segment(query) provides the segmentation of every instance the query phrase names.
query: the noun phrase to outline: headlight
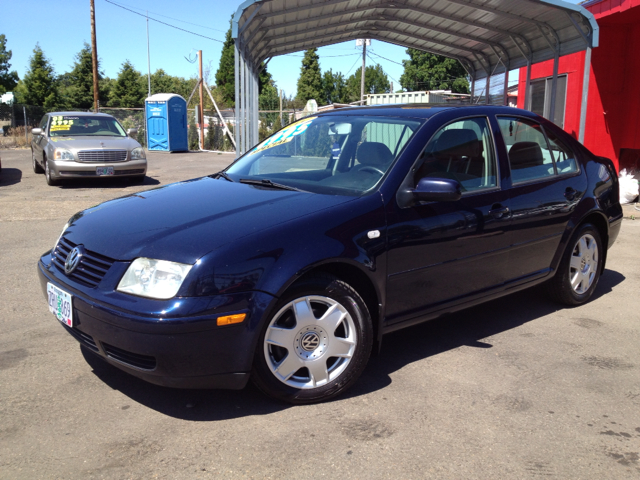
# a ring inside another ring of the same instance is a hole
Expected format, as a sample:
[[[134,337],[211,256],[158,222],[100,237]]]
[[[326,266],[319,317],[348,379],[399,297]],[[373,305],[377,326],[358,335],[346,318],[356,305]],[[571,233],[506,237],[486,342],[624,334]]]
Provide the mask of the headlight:
[[[55,149],[54,154],[54,159],[57,160],[69,160],[73,161],[74,157],[71,151],[64,149]]]
[[[117,289],[118,291],[151,298],[162,299],[168,299],[175,296],[187,275],[192,267],[192,265],[178,263],[161,260],[156,260],[142,257],[135,260],[129,267],[119,283]]]
[[[146,159],[145,150],[141,147],[140,147],[133,149],[131,152],[131,160],[135,160]]]
[[[69,223],[66,223],[63,228],[62,231],[59,236],[55,243],[52,251],[56,251],[55,250],[61,238],[69,226]]]

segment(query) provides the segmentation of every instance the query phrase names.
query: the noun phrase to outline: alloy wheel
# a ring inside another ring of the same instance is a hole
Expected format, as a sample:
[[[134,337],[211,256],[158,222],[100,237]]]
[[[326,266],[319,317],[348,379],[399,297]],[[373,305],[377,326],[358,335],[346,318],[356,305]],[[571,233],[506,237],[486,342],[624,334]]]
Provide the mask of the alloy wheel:
[[[586,233],[575,244],[571,258],[569,272],[569,280],[574,292],[581,295],[588,291],[596,277],[597,269],[599,265],[599,258],[598,245],[593,235]]]
[[[267,365],[273,375],[280,381],[288,386],[300,389],[310,389],[323,386],[339,377],[345,370],[353,358],[357,345],[356,328],[353,318],[346,308],[334,299],[323,296],[304,296],[291,301],[276,314],[267,329],[264,339],[264,354]]]

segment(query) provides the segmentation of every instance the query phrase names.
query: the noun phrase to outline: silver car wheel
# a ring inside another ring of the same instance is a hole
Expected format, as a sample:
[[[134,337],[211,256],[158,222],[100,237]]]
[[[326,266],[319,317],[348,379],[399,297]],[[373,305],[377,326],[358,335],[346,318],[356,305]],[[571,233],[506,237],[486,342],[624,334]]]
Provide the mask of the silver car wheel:
[[[277,379],[288,386],[300,389],[310,389],[323,386],[339,377],[351,362],[357,346],[356,327],[353,319],[345,307],[333,299],[323,296],[305,296],[291,301],[276,314],[268,327],[264,339],[264,354],[268,368]]]
[[[49,164],[49,162],[45,160],[45,176],[47,181],[49,182],[51,178]]]
[[[569,272],[569,281],[576,294],[584,294],[591,286],[596,276],[597,269],[599,265],[599,258],[598,245],[594,237],[589,234],[584,234],[575,244],[571,258]]]

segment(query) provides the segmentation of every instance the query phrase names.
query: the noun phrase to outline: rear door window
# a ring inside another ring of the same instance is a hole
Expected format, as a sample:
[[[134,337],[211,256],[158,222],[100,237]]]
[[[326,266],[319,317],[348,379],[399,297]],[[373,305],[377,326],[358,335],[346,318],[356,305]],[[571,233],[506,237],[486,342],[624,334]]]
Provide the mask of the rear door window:
[[[498,117],[498,123],[507,149],[511,172],[512,181],[515,183],[532,181],[554,176],[556,172],[554,154],[550,148],[541,125],[528,119],[512,117]]]

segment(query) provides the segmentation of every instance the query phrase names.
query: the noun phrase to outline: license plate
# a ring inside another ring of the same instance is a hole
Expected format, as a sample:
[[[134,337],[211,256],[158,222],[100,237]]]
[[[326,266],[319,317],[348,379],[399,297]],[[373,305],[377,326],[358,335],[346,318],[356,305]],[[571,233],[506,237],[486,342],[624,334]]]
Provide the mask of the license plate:
[[[60,321],[69,327],[73,327],[72,302],[72,296],[66,292],[60,289],[51,283],[47,283],[47,288],[49,309],[56,317]]]
[[[96,174],[99,176],[107,176],[114,175],[114,167],[97,167],[96,170]]]

